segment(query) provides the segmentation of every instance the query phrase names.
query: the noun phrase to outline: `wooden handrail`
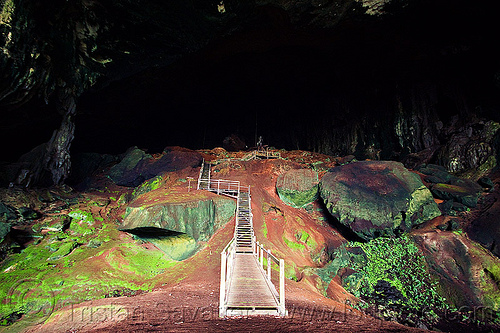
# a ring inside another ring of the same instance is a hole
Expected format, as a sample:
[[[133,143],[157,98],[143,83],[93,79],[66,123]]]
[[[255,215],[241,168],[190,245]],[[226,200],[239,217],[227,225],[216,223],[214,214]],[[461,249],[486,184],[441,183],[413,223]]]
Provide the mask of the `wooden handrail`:
[[[227,281],[229,281],[231,277],[234,259],[236,252],[236,240],[234,237],[226,246],[221,253],[221,267],[220,286],[219,309],[219,316],[224,317],[226,313],[228,291],[226,287],[227,285]]]
[[[251,244],[252,252],[258,262],[264,278],[278,306],[278,313],[281,315],[286,315],[285,302],[284,260],[278,258],[272,254],[270,250],[265,249],[262,245],[257,242],[253,231],[253,215],[251,211],[251,186],[241,186],[239,181],[219,179],[210,179],[210,172],[207,178],[202,178],[205,161],[203,160],[198,180],[198,191],[200,188],[201,183],[207,183],[207,189],[218,194],[223,194],[237,197],[237,206],[236,227],[238,227],[240,207],[240,199],[245,201],[246,195],[240,196],[240,193],[248,193],[248,203],[249,207],[242,212],[242,220],[250,223],[251,237]],[[219,307],[219,316],[222,317],[226,316],[228,305],[228,295],[229,291],[228,284],[232,276],[237,247],[237,228],[235,228],[235,232],[232,239],[225,247],[221,253],[221,269],[220,284]],[[279,293],[272,281],[272,261],[279,265]],[[266,271],[264,271],[264,256],[267,256],[266,265]],[[189,179],[188,192],[191,180]],[[246,255],[252,255],[251,253]]]
[[[276,300],[278,304],[279,310],[280,315],[286,315],[285,302],[285,283],[284,260],[278,258],[272,254],[270,250],[265,249],[263,245],[258,242],[254,235],[253,240],[254,255],[259,263],[265,277],[266,281],[271,288],[272,293]],[[272,265],[271,260],[279,265],[279,289],[275,286],[271,279]],[[264,253],[266,256],[266,269],[264,272]]]

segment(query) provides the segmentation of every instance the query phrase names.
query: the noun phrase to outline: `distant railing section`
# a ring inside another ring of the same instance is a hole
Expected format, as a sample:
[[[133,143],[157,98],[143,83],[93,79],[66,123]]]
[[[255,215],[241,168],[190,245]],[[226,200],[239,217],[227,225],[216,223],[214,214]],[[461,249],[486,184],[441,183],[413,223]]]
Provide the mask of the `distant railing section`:
[[[250,186],[246,187],[241,186],[239,181],[220,179],[211,179],[210,164],[211,163],[207,163],[203,160],[197,181],[196,190],[207,190],[215,193],[220,194],[228,195],[234,197],[238,197],[239,191],[250,192]],[[193,188],[192,185],[195,179],[191,177],[187,177],[188,183],[188,193]]]
[[[278,151],[269,150],[267,147],[266,149],[256,150],[253,151],[245,155],[242,159],[242,160],[247,161],[254,159],[258,158],[256,157],[270,159],[277,158],[281,158],[281,153]]]
[[[210,191],[215,193],[220,194],[228,195],[233,197],[237,197],[240,191],[248,191],[250,187],[243,186],[245,187],[240,186],[240,182],[238,181],[219,179],[198,179],[198,184],[196,188],[191,185],[194,183],[195,178],[188,177],[188,192],[192,189],[202,189]]]

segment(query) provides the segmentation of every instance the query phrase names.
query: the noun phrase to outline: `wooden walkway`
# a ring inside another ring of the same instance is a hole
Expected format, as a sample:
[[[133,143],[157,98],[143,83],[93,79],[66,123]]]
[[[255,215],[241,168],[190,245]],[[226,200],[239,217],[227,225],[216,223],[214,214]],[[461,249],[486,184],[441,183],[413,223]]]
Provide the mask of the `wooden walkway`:
[[[232,197],[237,199],[236,222],[234,236],[221,254],[221,277],[219,315],[222,317],[236,315],[286,315],[284,289],[284,260],[277,258],[256,241],[253,226],[253,215],[251,209],[251,201],[250,186],[241,186],[239,182],[235,181],[215,179],[211,179],[210,164],[203,162],[198,179],[198,190],[208,190],[215,193]],[[279,274],[279,291],[272,282],[272,272]]]
[[[271,291],[260,266],[253,254],[241,253],[236,253],[232,276],[228,288],[230,292],[228,293],[227,308],[254,309],[258,308],[263,309],[271,309],[276,310],[278,305],[276,299]]]

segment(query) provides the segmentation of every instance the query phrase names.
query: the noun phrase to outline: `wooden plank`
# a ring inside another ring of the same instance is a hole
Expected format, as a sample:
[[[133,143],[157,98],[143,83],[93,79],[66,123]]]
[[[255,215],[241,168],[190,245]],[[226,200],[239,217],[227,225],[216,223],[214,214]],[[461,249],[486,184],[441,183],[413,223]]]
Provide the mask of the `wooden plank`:
[[[233,271],[229,285],[229,290],[227,306],[230,307],[277,307],[278,305],[268,286],[253,254],[249,254],[237,253],[235,259]]]

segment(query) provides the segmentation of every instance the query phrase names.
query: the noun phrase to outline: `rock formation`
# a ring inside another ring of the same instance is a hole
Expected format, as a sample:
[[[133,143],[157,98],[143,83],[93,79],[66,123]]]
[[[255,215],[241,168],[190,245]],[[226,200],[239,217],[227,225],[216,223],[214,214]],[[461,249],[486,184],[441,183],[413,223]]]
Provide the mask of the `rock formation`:
[[[381,162],[369,161],[351,163],[333,169],[322,178],[320,184],[320,194],[325,203],[328,210],[340,223],[346,226],[363,239],[370,239],[382,236],[390,236],[399,235],[410,230],[414,226],[434,218],[441,214],[430,192],[423,184],[417,175],[408,171],[400,162]]]

